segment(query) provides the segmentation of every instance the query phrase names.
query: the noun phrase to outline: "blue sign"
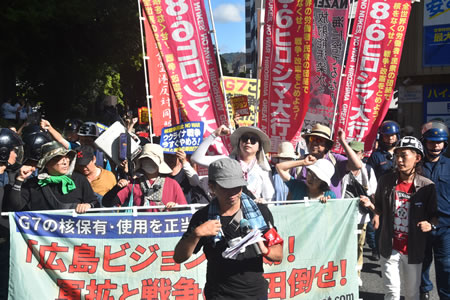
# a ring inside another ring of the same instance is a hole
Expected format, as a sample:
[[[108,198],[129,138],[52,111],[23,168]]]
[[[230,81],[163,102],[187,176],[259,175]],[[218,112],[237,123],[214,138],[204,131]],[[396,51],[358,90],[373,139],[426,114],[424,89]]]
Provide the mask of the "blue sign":
[[[179,150],[183,150],[186,154],[192,154],[198,147],[201,143],[203,139],[204,123],[202,122],[197,121],[193,122],[188,122],[179,124],[171,127],[167,127],[163,128],[161,133],[160,144],[163,149],[165,153],[175,153]]]
[[[450,55],[447,54],[450,52],[450,0],[425,0],[424,5],[423,55],[423,66],[446,66],[450,65]]]
[[[424,117],[424,121],[428,122],[432,120],[440,120],[447,124],[450,128],[450,85],[425,85],[423,88]]]

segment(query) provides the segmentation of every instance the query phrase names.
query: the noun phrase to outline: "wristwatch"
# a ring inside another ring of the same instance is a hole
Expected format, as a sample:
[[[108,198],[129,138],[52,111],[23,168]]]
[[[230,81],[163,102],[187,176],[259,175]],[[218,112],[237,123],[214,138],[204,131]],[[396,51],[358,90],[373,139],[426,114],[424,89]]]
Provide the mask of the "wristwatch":
[[[437,228],[434,224],[431,224],[432,231],[435,231]]]

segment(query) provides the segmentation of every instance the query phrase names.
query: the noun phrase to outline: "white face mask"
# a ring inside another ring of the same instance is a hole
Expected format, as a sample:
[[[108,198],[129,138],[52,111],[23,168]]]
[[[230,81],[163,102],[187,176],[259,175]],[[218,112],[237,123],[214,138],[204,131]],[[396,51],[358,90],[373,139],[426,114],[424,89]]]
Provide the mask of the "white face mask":
[[[153,174],[158,172],[158,167],[154,162],[146,160],[147,161],[143,161],[141,167],[145,172],[149,174]]]

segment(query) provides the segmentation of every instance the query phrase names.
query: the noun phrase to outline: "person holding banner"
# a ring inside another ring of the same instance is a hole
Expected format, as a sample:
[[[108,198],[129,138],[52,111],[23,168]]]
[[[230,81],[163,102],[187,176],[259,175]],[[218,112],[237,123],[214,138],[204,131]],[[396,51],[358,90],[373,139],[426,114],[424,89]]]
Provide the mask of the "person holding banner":
[[[435,230],[438,215],[435,185],[432,181],[418,173],[419,163],[424,155],[422,143],[416,138],[409,135],[401,139],[394,150],[396,166],[395,172],[385,174],[379,179],[377,189],[375,193],[375,205],[371,202],[369,198],[365,196],[360,197],[362,203],[375,212],[374,223],[374,229],[380,228],[379,246],[381,257],[381,264],[384,284],[388,291],[384,299],[400,299],[401,276],[403,277],[405,296],[406,300],[419,300],[420,294],[419,288],[421,279],[421,269],[425,254],[425,249],[428,232]],[[400,275],[400,269],[404,271]]]
[[[166,209],[170,209],[174,207],[178,204],[187,204],[186,199],[180,186],[173,178],[165,177],[173,171],[164,160],[163,148],[160,145],[148,143],[143,146],[142,151],[137,160],[136,166],[136,170],[140,169],[145,174],[129,181],[125,179],[120,179],[116,186],[103,196],[102,203],[105,207],[122,206],[126,205],[130,206],[141,206],[150,207],[145,211],[152,212],[157,212],[161,209],[152,209],[150,206],[165,205]]]
[[[347,157],[331,152],[334,143],[331,137],[331,129],[324,125],[317,123],[313,127],[311,131],[304,134],[303,136],[306,141],[309,155],[310,155],[317,159],[326,159],[330,161],[336,169],[330,183],[330,189],[333,191],[337,198],[341,198],[342,194],[341,184],[342,178],[346,175],[348,171],[355,171],[362,168],[362,162],[348,144],[345,137],[345,133],[342,129],[338,131],[338,141],[342,146]],[[307,169],[303,168],[298,178],[303,181],[307,181]]]
[[[250,126],[241,126],[232,133],[230,138],[233,149],[229,157],[238,161],[244,174],[244,177],[248,182],[247,190],[253,195],[249,195],[258,202],[264,202],[271,201],[275,195],[275,191],[272,180],[271,173],[271,168],[265,155],[270,149],[270,140],[266,134],[256,127]],[[202,142],[191,158],[192,161],[201,166],[207,167],[213,162],[227,156],[223,155],[206,156],[206,153],[209,147],[217,137],[228,136],[232,132],[225,125],[221,125],[210,135]]]
[[[72,173],[74,167],[76,152],[65,148],[62,144],[53,141],[42,145],[41,150],[42,156],[37,165],[40,170],[38,177],[31,178],[24,183],[25,180],[32,174],[33,170],[21,168],[17,176],[14,184],[8,198],[7,207],[10,211],[53,210],[56,209],[74,209],[78,213],[84,213],[90,208],[98,206],[98,201],[89,183],[85,177],[78,173]]]
[[[282,240],[275,230],[273,217],[267,206],[254,203],[243,191],[243,187],[247,185],[238,161],[228,158],[222,158],[210,164],[208,170],[210,188],[216,196],[209,205],[196,212],[191,219],[188,228],[176,246],[173,257],[176,263],[181,263],[190,258],[193,253],[197,253],[202,247],[208,261],[207,266],[207,280],[204,290],[205,298],[209,300],[214,299],[268,299],[268,283],[263,276],[263,257],[272,261],[281,261],[283,256]],[[258,234],[258,230],[264,234],[265,242],[259,241],[243,247],[233,256],[224,258],[227,252],[243,237],[250,233]]]

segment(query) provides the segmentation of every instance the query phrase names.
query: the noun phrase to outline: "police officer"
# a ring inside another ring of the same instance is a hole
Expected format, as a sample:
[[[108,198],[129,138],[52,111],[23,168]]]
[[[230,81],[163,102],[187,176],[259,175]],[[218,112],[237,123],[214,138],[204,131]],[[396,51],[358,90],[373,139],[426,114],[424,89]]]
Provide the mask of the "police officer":
[[[445,124],[439,121],[434,121],[426,123],[422,127],[422,141],[425,151],[425,159],[423,167],[424,176],[432,180],[436,184],[437,197],[439,220],[438,224],[428,237],[425,257],[422,268],[421,293],[421,299],[429,299],[429,291],[433,290],[433,285],[429,277],[429,271],[434,254],[436,280],[437,288],[440,299],[450,299],[450,159],[443,155],[448,145],[449,130]]]
[[[397,122],[388,120],[383,122],[380,127],[379,130],[380,137],[379,141],[379,145],[376,151],[373,152],[367,163],[374,169],[377,180],[383,175],[391,171],[394,167],[394,148],[396,144],[400,138],[400,128]]]
[[[23,158],[23,143],[19,136],[12,130],[5,128],[1,128],[0,131],[0,212],[2,208],[5,190],[5,187],[10,187],[10,183],[14,182],[15,171],[13,172],[21,162]],[[0,217],[0,299],[7,299],[8,293],[9,269],[9,229],[8,218]]]

